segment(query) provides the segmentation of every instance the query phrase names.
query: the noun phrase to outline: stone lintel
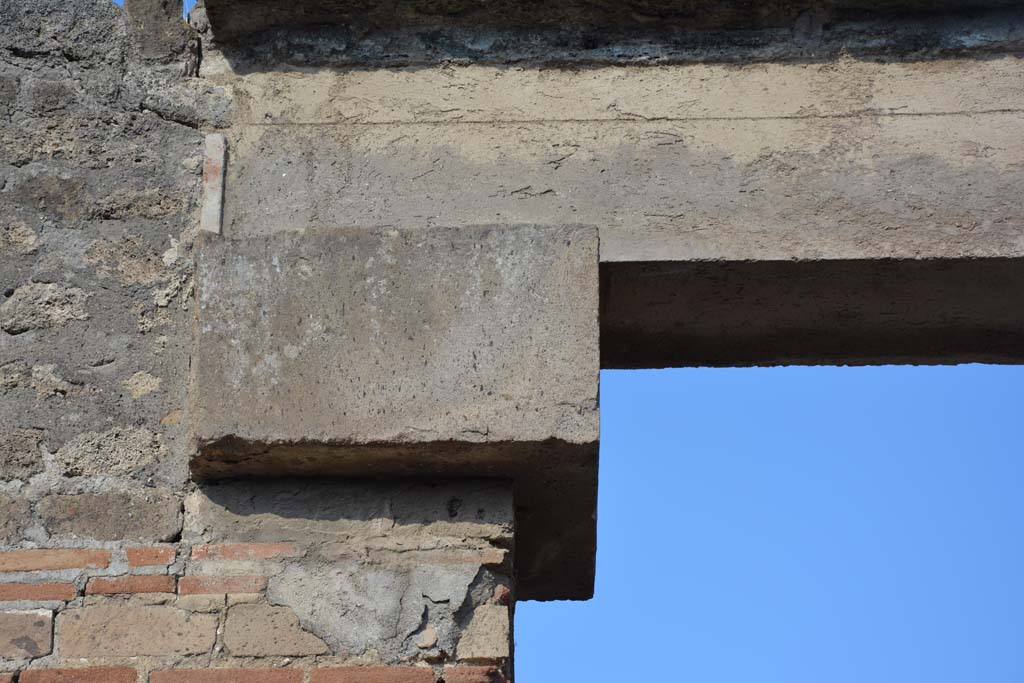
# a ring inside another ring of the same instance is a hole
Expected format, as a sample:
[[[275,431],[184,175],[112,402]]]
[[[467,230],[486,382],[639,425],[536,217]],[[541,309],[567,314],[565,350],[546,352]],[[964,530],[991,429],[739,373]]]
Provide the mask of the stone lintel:
[[[349,0],[295,0],[286,4],[270,0],[206,0],[205,4],[212,27],[220,40],[236,40],[251,34],[274,29],[323,26],[390,26],[436,28],[451,25],[464,29],[473,27],[531,29],[570,27],[579,30],[606,31],[629,29],[641,31],[689,30],[705,31],[786,26],[807,24],[810,29],[834,17],[853,17],[930,12],[949,12],[1011,6],[1015,0],[780,0],[752,2],[748,0],[672,0],[652,2],[644,0],[566,0],[555,3],[540,3],[524,0],[484,3],[477,0],[402,0],[390,3],[368,3]]]
[[[1024,289],[1024,258],[924,259],[898,259],[604,263],[601,267],[602,291],[601,342],[602,368],[643,368],[697,366],[806,365],[829,364],[854,365],[889,364],[1024,363],[1024,323],[1020,314]]]
[[[428,230],[343,230],[291,233],[235,240],[203,235],[197,250],[197,298],[190,405],[196,450],[190,466],[195,478],[205,480],[261,476],[333,476],[490,477],[514,480],[517,500],[517,571],[523,598],[587,598],[592,593],[598,427],[598,242],[595,228],[503,226]]]

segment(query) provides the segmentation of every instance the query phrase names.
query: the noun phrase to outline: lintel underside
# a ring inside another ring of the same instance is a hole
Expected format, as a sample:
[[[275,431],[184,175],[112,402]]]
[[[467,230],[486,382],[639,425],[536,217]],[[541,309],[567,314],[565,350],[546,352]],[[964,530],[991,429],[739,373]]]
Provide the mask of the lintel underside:
[[[601,351],[603,368],[644,368],[698,366],[935,364],[1024,362],[1024,258],[977,258],[973,259],[890,259],[791,261],[675,262],[606,262],[601,264]]]

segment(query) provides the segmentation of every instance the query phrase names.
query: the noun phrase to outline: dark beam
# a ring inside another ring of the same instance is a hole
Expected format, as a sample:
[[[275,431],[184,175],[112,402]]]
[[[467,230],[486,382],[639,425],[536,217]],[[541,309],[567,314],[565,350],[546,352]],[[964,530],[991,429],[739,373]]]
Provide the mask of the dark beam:
[[[646,368],[692,366],[736,366],[806,364],[951,364],[973,362],[1024,363],[1024,258],[985,258],[979,259],[602,263],[601,270],[602,293],[601,346],[603,368]]]

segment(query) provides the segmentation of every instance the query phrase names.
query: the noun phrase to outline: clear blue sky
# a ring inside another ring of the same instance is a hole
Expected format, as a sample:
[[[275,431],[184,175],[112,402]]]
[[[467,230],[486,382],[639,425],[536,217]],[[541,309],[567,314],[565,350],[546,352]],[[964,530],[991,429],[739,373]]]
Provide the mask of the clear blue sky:
[[[1023,683],[1024,674],[1024,367],[959,366],[951,367],[811,368],[605,372],[602,376],[602,430],[596,598],[588,603],[520,603],[516,620],[516,669],[519,683]]]
[[[951,367],[712,369],[602,373],[602,429],[596,598],[588,603],[520,603],[516,609],[517,680],[523,683],[915,683],[1021,683],[1024,679],[1024,418],[1024,367],[969,366]]]

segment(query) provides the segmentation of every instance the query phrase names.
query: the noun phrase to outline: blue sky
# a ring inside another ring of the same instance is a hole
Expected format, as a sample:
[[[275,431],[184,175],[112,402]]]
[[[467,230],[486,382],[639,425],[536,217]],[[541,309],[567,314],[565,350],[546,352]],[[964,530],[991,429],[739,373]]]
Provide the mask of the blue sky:
[[[605,682],[712,683],[1020,683],[1024,678],[1024,459],[1021,455],[1024,368],[971,365],[955,367],[708,369],[603,373],[599,529],[596,598],[588,603],[520,603],[516,609],[517,680],[523,683]]]

